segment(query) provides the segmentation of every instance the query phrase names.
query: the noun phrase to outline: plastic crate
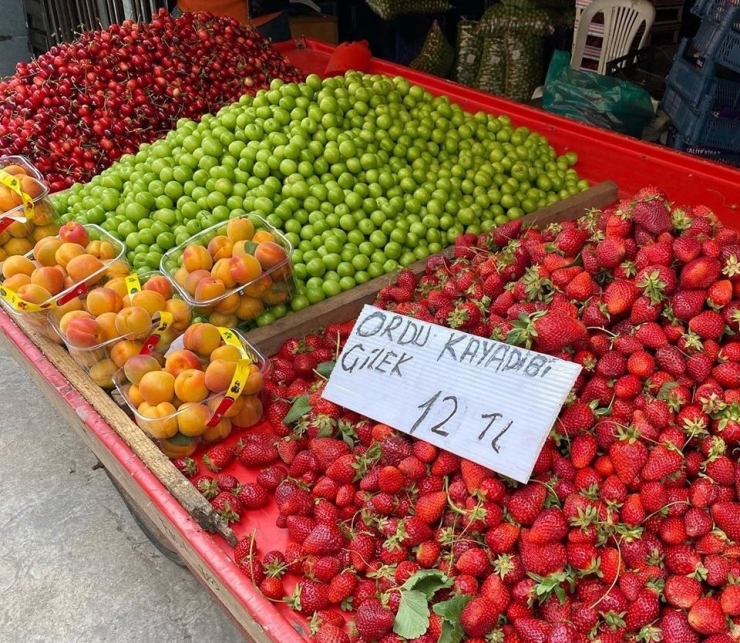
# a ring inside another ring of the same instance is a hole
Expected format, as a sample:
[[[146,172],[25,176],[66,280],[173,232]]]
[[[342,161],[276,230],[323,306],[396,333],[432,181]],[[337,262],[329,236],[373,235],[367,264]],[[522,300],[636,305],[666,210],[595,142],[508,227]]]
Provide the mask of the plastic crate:
[[[652,46],[649,46],[608,62],[606,68],[606,75],[613,76],[638,85],[646,89],[651,97],[660,101],[665,91],[665,75],[654,71],[658,65],[656,65],[656,57],[659,56],[665,59],[659,63],[670,63],[671,60],[663,50]]]
[[[689,41],[685,38],[680,44],[666,81],[693,107],[699,109],[706,96],[713,96],[713,108],[719,110],[735,110],[740,111],[740,81],[725,80],[717,78],[714,73],[714,66],[705,62],[703,68],[698,68],[694,61],[686,56]]]
[[[740,9],[740,3],[736,0],[698,0],[691,9],[691,13],[700,17],[705,20],[712,21],[716,23],[723,23],[726,18],[732,21],[738,20],[740,23],[740,12],[737,11]]]
[[[662,103],[662,108],[670,118],[675,128],[689,144],[713,147],[720,147],[729,151],[740,150],[740,120],[719,117],[714,115],[716,98],[710,95],[705,95],[698,108],[692,106],[669,81]]]
[[[717,148],[706,147],[688,144],[684,138],[676,132],[671,131],[668,136],[667,145],[672,148],[681,151],[713,161],[729,165],[736,167],[740,167],[740,152],[737,153]]]

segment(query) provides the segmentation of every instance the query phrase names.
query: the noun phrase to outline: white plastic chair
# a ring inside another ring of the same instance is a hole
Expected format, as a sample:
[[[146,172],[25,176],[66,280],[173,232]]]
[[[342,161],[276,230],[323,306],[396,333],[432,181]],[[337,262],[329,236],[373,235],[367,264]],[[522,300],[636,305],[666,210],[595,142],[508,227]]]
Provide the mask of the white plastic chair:
[[[605,74],[607,63],[628,54],[643,22],[644,28],[637,49],[642,49],[646,44],[655,16],[655,7],[647,0],[594,0],[582,11],[575,36],[571,64],[574,69],[581,68],[590,27],[594,17],[601,13],[603,14],[603,38],[596,73]]]

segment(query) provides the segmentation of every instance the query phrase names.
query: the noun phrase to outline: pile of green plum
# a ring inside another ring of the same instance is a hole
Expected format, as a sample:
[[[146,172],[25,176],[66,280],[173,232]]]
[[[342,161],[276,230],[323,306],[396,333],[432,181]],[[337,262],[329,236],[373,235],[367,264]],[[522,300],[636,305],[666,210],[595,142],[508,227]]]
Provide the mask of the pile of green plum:
[[[479,233],[588,188],[572,167],[577,159],[572,152],[559,157],[544,137],[523,127],[514,128],[506,116],[467,113],[444,97],[435,97],[405,79],[349,72],[344,76],[322,80],[314,74],[298,85],[275,80],[269,88],[195,121],[183,119],[163,140],[141,146],[136,154],[126,156],[85,185],[76,184],[55,200],[64,220],[98,224],[126,244],[128,260],[139,270],[158,268],[162,254],[207,227],[245,213],[257,213],[286,234],[294,247],[292,257],[299,290],[290,303],[294,311],[440,251],[463,232]]]

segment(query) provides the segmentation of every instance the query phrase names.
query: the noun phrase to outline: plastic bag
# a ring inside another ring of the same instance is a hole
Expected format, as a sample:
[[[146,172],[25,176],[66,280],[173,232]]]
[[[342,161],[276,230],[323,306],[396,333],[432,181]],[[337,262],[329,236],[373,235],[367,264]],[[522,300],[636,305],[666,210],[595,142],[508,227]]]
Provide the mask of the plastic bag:
[[[346,42],[342,43],[334,50],[324,73],[325,76],[342,75],[349,70],[360,72],[367,72],[370,66],[371,52],[366,40],[355,42]]]
[[[458,83],[470,86],[474,86],[480,63],[482,50],[482,41],[479,30],[479,22],[462,19],[458,22],[457,33],[455,75],[455,79]]]
[[[437,21],[435,19],[427,35],[420,53],[409,65],[409,67],[435,75],[442,77],[446,77],[453,65],[455,53],[454,49],[442,32]]]
[[[475,82],[475,87],[485,92],[497,95],[504,95],[506,75],[506,48],[503,36],[488,35],[484,37],[480,60]]]
[[[514,30],[508,30],[504,36],[504,45],[506,53],[506,71],[504,89],[504,96],[517,101],[525,101],[530,99],[535,89],[542,84],[543,70],[543,38],[540,36]]]
[[[654,110],[649,94],[645,89],[627,81],[613,77],[600,75],[593,72],[574,70],[570,65],[571,53],[556,50],[549,68],[544,86],[543,101],[543,108],[548,111],[597,126],[637,137],[641,135],[643,128],[654,118]]]
[[[390,20],[399,16],[410,14],[430,14],[446,12],[454,7],[446,0],[367,0],[367,4],[371,10],[384,20]]]

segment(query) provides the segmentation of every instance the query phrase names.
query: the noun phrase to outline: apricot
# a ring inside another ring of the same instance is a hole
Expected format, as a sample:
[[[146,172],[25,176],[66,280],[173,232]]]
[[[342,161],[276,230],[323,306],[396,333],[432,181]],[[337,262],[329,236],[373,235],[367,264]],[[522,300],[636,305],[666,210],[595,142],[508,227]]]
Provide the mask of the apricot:
[[[2,281],[2,286],[15,292],[17,292],[21,287],[26,285],[31,284],[31,277],[26,274],[20,273],[8,278]]]
[[[38,227],[48,228],[50,230],[49,235],[57,235],[61,226],[59,224],[56,220],[56,213],[50,201],[46,199],[43,199],[35,204],[33,223]]]
[[[238,292],[233,292],[224,298],[212,307],[214,311],[223,315],[233,315],[239,308],[239,304],[241,303],[242,299]]]
[[[192,319],[192,312],[190,306],[184,301],[180,299],[168,299],[165,304],[165,311],[169,312],[173,318],[170,328],[180,332],[184,331],[189,325]]]
[[[102,272],[104,268],[103,263],[97,258],[89,254],[84,254],[71,258],[66,265],[66,269],[71,279],[76,283],[85,281],[89,285],[96,283],[103,278]]]
[[[239,321],[235,315],[224,315],[219,313],[213,312],[208,317],[208,322],[216,326],[228,328],[237,328]]]
[[[164,369],[175,377],[184,371],[191,369],[202,369],[202,365],[198,356],[190,350],[184,349],[179,349],[172,352],[166,356],[165,366]]]
[[[179,430],[183,435],[190,436],[200,436],[208,429],[207,424],[210,419],[212,414],[208,407],[197,402],[184,402],[178,409],[177,421]]]
[[[179,433],[170,438],[160,440],[159,446],[165,455],[172,459],[190,456],[196,451],[198,444],[198,440],[183,435]]]
[[[183,344],[185,348],[205,358],[209,356],[221,343],[221,336],[218,330],[214,325],[206,323],[196,323],[188,328],[183,336]]]
[[[137,307],[142,307],[149,313],[150,317],[153,317],[155,313],[165,310],[166,300],[161,293],[151,290],[142,290],[131,297],[124,297],[124,305],[126,305],[127,298],[130,300],[130,304]]]
[[[241,297],[240,305],[235,314],[239,320],[246,321],[250,321],[256,319],[264,310],[264,303],[258,298],[257,298],[244,294]]]
[[[268,305],[277,305],[286,303],[290,297],[290,285],[286,282],[279,282],[277,283],[273,283],[270,289],[262,295],[262,300]]]
[[[273,282],[269,275],[262,276],[245,287],[242,292],[249,296],[261,299],[268,293],[273,286]]]
[[[54,238],[58,231],[58,227],[54,224],[50,224],[48,225],[37,225],[33,230],[32,236],[35,242],[37,242],[46,238]]]
[[[164,275],[154,275],[147,280],[143,287],[143,290],[148,291],[153,291],[159,293],[166,300],[173,298],[173,287],[169,280]]]
[[[169,402],[163,402],[153,405],[144,401],[138,408],[138,413],[141,417],[137,418],[137,424],[152,437],[156,439],[165,439],[170,438],[176,435],[178,430],[177,420],[175,414],[177,410],[173,404]]]
[[[229,289],[236,286],[236,282],[231,274],[230,267],[230,261],[234,258],[230,259],[223,258],[216,262],[211,270],[210,275],[224,284],[225,288]]]
[[[91,348],[100,344],[104,341],[102,330],[95,318],[78,315],[74,312],[69,314],[62,319],[63,324],[70,314],[75,316],[66,321],[64,334],[68,342],[73,346],[77,348]]]
[[[257,230],[253,236],[252,241],[258,244],[266,242],[274,242],[275,238],[273,234],[267,230],[261,229]]]
[[[229,237],[222,235],[218,235],[211,240],[208,244],[207,249],[209,253],[213,258],[214,262],[224,258],[231,258],[234,242]]]
[[[234,400],[222,417],[231,418],[237,415],[241,410],[245,399],[241,396]],[[224,395],[217,395],[217,396],[210,398],[207,403],[210,410],[214,413],[219,409],[220,405],[224,398]]]
[[[223,359],[217,359],[209,364],[205,372],[204,380],[205,384],[209,390],[215,393],[221,393],[227,390],[230,385],[237,367],[237,363]]]
[[[264,381],[263,376],[259,369],[250,372],[242,390],[242,395],[255,395],[262,391]]]
[[[236,283],[241,285],[248,284],[259,278],[263,271],[261,264],[255,257],[249,254],[234,256],[229,261],[229,272],[232,278]]]
[[[123,367],[128,360],[140,353],[143,346],[142,342],[131,340],[123,340],[115,342],[114,346],[110,349],[110,354],[113,361],[119,368]]]
[[[55,263],[65,268],[69,262],[74,258],[86,254],[84,247],[78,244],[66,242],[64,242],[57,250],[55,254]]]
[[[64,290],[64,276],[62,272],[55,267],[50,267],[42,266],[34,271],[31,277],[31,283],[41,286],[48,290],[52,295],[56,295],[60,293]]]
[[[15,221],[7,227],[6,231],[11,238],[24,238],[30,236],[32,233],[33,226],[29,222]]]
[[[62,240],[52,237],[48,237],[40,240],[36,243],[33,250],[35,259],[43,266],[53,266],[57,264],[55,257],[56,252],[63,244]]]
[[[138,306],[129,306],[121,309],[117,314],[115,323],[117,331],[121,337],[134,338],[145,338],[151,330],[152,326],[152,320],[151,316],[145,308]]]
[[[86,246],[86,252],[103,261],[114,259],[118,254],[117,248],[109,241],[105,240],[92,240]]]
[[[114,312],[106,312],[97,316],[96,319],[103,333],[104,341],[112,340],[120,337],[115,322],[117,314]]]
[[[112,360],[108,359],[105,359],[92,366],[89,370],[89,375],[98,386],[105,389],[112,389],[114,386],[113,377],[118,368]]]
[[[165,370],[159,370],[152,372],[148,372],[143,375],[138,384],[140,392],[145,402],[154,405],[164,402],[169,402],[173,399],[174,391],[175,378],[172,374]]]
[[[188,246],[183,250],[182,257],[182,265],[191,273],[198,270],[210,270],[213,265],[213,259],[207,249],[202,246],[194,244]]]
[[[59,327],[62,333],[66,335],[69,323],[76,318],[88,319],[92,320],[96,319],[88,312],[80,309],[76,310],[71,310],[59,317]],[[58,315],[59,309],[52,311]]]
[[[160,371],[161,367],[157,359],[151,355],[145,355],[137,354],[126,361],[123,367],[126,378],[134,385],[138,385],[145,374],[149,372]]]
[[[128,275],[130,271],[128,264],[123,260],[120,260],[109,263],[105,269],[105,277],[109,279],[120,277],[124,277]]]
[[[32,283],[21,286],[16,292],[21,299],[31,303],[42,304],[49,300],[52,296],[50,292],[41,286]]]
[[[85,305],[88,311],[96,317],[105,313],[118,313],[123,307],[123,300],[119,294],[113,289],[106,287],[91,289],[86,298]]]
[[[210,391],[205,382],[206,375],[202,370],[193,368],[184,370],[177,375],[174,386],[175,394],[182,402],[200,402],[205,399],[210,395]]]
[[[0,248],[0,262],[4,261],[8,256],[7,252],[1,247]]]
[[[194,299],[199,302],[207,302],[225,295],[226,287],[223,281],[214,277],[207,277],[199,281],[194,292]]]
[[[241,352],[234,346],[226,344],[217,348],[211,353],[209,358],[210,362],[221,359],[227,361],[238,362],[241,358]]]
[[[287,260],[287,255],[283,247],[273,242],[268,241],[259,244],[255,251],[254,256],[265,271],[272,269],[279,265]]]
[[[255,425],[261,420],[263,413],[263,408],[262,403],[259,397],[254,395],[243,395],[238,399],[243,399],[243,405],[239,413],[231,419],[234,425],[240,428],[248,428]]]
[[[69,242],[84,247],[90,242],[89,234],[83,225],[75,221],[71,221],[61,226],[59,230],[59,237],[63,243]]]
[[[179,267],[172,276],[176,284],[183,288],[185,287],[186,280],[189,274],[188,270],[184,267]]]
[[[23,176],[21,179],[21,190],[25,193],[32,197],[32,199],[37,199],[43,195],[45,191],[45,187],[35,178],[30,176]]]
[[[226,228],[226,236],[234,242],[249,240],[253,238],[255,231],[254,226],[250,220],[246,218],[236,218],[228,221]]]
[[[14,256],[25,255],[33,249],[33,243],[29,240],[25,238],[12,238],[4,245],[4,249],[8,256]]]
[[[2,269],[2,274],[5,279],[19,274],[23,274],[31,277],[34,272],[37,268],[33,261],[26,257],[22,256],[11,256],[3,262]]]
[[[144,401],[139,391],[138,385],[132,384],[129,388],[127,392],[130,403],[138,408]]]
[[[225,439],[230,435],[232,428],[232,421],[228,418],[224,417],[213,427],[208,427],[201,437],[206,443],[216,442]]]
[[[124,277],[114,277],[107,280],[105,284],[105,287],[114,291],[119,295],[122,299],[128,295],[128,291],[125,279]]]
[[[185,280],[183,287],[184,291],[193,296],[195,293],[197,285],[202,279],[209,278],[212,276],[210,272],[206,270],[196,270],[195,272],[189,273]]]

